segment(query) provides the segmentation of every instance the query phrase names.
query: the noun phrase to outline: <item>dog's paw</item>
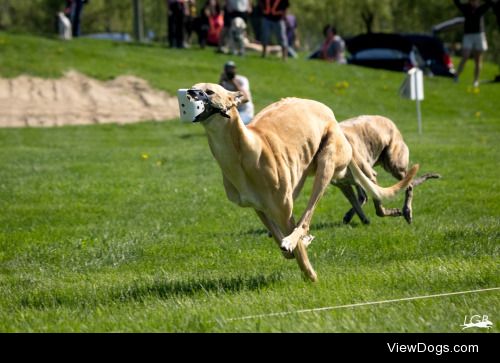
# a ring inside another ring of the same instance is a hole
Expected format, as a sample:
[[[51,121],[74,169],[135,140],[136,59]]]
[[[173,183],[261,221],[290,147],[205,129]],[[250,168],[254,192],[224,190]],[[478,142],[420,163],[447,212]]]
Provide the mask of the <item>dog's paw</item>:
[[[311,235],[306,235],[301,238],[305,248],[307,248],[311,243],[314,239],[315,237]]]
[[[403,213],[402,213],[404,217],[408,224],[411,224],[413,220],[413,218],[412,209],[408,208],[409,207],[404,207],[403,209]]]
[[[295,248],[297,244],[297,240],[290,237],[292,237],[293,236],[288,236],[283,239],[280,247],[282,251],[288,252],[292,253]]]

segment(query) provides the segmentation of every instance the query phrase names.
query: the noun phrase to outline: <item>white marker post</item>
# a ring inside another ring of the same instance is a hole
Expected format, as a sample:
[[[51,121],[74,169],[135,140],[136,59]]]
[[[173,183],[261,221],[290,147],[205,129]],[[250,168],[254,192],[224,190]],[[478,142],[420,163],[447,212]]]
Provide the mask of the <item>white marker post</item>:
[[[422,119],[421,114],[420,101],[424,100],[424,93],[423,72],[417,68],[413,68],[407,72],[407,76],[404,81],[400,88],[400,95],[405,98],[411,99],[416,101],[417,114],[418,124],[418,130],[419,134],[422,134]]]

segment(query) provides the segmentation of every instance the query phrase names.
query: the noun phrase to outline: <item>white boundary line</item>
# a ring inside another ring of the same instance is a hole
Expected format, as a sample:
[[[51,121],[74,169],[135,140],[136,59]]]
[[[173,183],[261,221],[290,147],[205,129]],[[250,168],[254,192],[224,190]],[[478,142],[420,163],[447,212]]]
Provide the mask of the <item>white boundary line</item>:
[[[427,295],[403,298],[359,303],[350,304],[335,306],[315,308],[281,312],[253,315],[231,318],[222,320],[226,322],[246,320],[270,317],[284,316],[292,314],[299,314],[303,313],[327,311],[345,308],[351,308],[363,306],[376,305],[398,302],[415,300],[432,298],[467,294],[490,291],[500,290],[500,287],[495,287],[483,289],[473,290],[456,292]]]

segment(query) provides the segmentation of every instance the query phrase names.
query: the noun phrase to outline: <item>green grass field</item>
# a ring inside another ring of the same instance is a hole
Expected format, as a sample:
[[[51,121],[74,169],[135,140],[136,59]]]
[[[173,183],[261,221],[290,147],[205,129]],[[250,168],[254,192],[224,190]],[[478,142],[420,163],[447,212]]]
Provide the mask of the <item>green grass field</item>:
[[[301,60],[260,59],[257,53],[237,60],[240,72],[249,77],[257,110],[285,95],[316,99],[331,107],[339,120],[362,114],[380,114],[392,118],[400,128],[411,151],[411,161],[421,163],[421,172],[439,172],[444,178],[430,181],[415,189],[414,224],[408,226],[404,220],[377,218],[371,204],[364,207],[373,224],[364,227],[357,218],[348,227],[340,222],[349,205],[338,190],[331,188],[319,204],[311,230],[316,237],[308,254],[320,278],[316,285],[303,280],[296,262],[285,260],[251,209],[238,208],[226,199],[218,166],[211,155],[201,126],[171,122],[50,128],[0,129],[0,332],[146,332],[460,332],[465,315],[488,315],[495,326],[489,331],[500,332],[500,291],[495,291],[318,312],[235,321],[229,319],[244,316],[495,287],[499,287],[500,179],[500,84],[483,83],[478,93],[471,90],[472,64],[457,85],[447,78],[426,78],[426,99],[422,104],[424,135],[417,135],[415,104],[397,96],[404,74]],[[212,50],[171,50],[157,46],[139,46],[81,39],[66,43],[50,39],[0,33],[0,77],[13,77],[23,73],[53,78],[72,68],[102,80],[125,73],[136,75],[171,93],[200,81],[217,82],[222,65],[230,57],[215,54]],[[303,212],[311,186],[309,181],[297,203],[296,214]],[[487,63],[481,78],[493,79],[499,68]],[[382,185],[392,184],[394,180],[380,171]],[[389,205],[402,205],[401,197]]]

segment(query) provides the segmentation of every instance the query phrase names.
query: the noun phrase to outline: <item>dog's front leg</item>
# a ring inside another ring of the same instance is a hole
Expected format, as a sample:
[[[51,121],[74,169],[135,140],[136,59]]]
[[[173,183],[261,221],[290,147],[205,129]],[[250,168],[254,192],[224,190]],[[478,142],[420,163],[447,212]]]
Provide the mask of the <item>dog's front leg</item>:
[[[312,266],[309,260],[306,248],[310,243],[314,237],[307,235],[303,228],[295,228],[291,234],[282,240],[280,249],[286,253],[289,251],[283,248],[283,241],[292,238],[297,238],[295,246],[293,249],[293,254],[301,270],[305,275],[308,278],[313,282],[317,282],[317,275]],[[287,230],[291,230],[292,226],[294,226],[293,217],[288,220],[287,225],[288,226]],[[294,233],[297,237],[294,237]]]
[[[280,248],[284,251],[294,251],[300,240],[303,244],[306,249],[311,243],[315,237],[309,234],[309,228],[304,226],[297,226],[291,234],[281,240]]]
[[[284,238],[281,244],[281,248],[289,251],[293,251],[296,257],[298,263],[301,269],[312,281],[316,281],[317,277],[309,261],[304,241],[310,242],[313,238],[308,235],[310,224],[317,204],[321,198],[332,179],[335,172],[335,164],[334,159],[335,145],[333,144],[327,144],[317,157],[317,165],[313,188],[306,210],[300,220],[296,227],[291,234]]]
[[[289,251],[293,251],[299,241],[306,244],[311,242],[313,237],[308,235],[310,224],[317,204],[321,198],[332,179],[335,171],[335,166],[332,153],[330,147],[334,150],[332,146],[326,146],[317,159],[317,169],[314,181],[312,193],[305,211],[299,222],[293,232],[282,241],[281,248]]]
[[[267,217],[267,215],[260,211],[256,210],[255,210],[258,216],[269,231],[277,243],[279,247],[281,246],[281,242],[285,236],[284,235],[275,223]],[[293,253],[285,250],[281,249],[281,251],[283,255],[286,259],[293,259],[294,257]]]
[[[397,208],[384,208],[380,200],[373,200],[377,216],[382,217],[398,217],[403,215],[401,209]]]
[[[296,258],[300,268],[310,280],[314,282],[317,281],[317,275],[312,266],[308,258],[305,244],[301,241],[299,241],[294,249],[293,253],[286,250],[281,249],[282,253],[285,258],[290,259]],[[257,214],[263,223],[268,229],[272,234],[277,243],[281,248],[281,242],[284,238],[284,236],[280,229],[271,219],[267,217],[265,213],[256,210]],[[294,227],[293,216],[285,221],[282,227],[285,230],[290,230]]]
[[[308,258],[308,255],[304,244],[301,239],[299,240],[294,251],[295,256],[300,268],[312,282],[317,282],[317,275],[312,266]]]
[[[412,211],[413,190],[413,186],[411,184],[406,190],[404,203],[402,213],[404,217],[408,224],[411,224],[413,218]]]
[[[429,173],[415,179],[412,184],[406,190],[405,199],[402,212],[404,217],[409,224],[411,224],[413,219],[412,211],[413,189],[416,186],[424,182],[429,179],[437,179],[442,177],[438,174],[434,173]]]
[[[339,187],[344,195],[349,201],[353,207],[344,215],[343,222],[345,224],[349,224],[355,214],[358,214],[359,217],[364,224],[369,224],[370,222],[364,213],[362,209],[362,205],[366,203],[367,197],[363,190],[358,186],[357,187],[358,193],[358,197],[356,197],[351,185],[340,185]]]

